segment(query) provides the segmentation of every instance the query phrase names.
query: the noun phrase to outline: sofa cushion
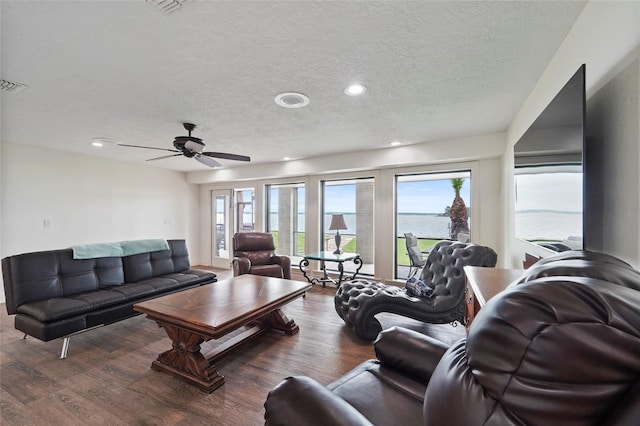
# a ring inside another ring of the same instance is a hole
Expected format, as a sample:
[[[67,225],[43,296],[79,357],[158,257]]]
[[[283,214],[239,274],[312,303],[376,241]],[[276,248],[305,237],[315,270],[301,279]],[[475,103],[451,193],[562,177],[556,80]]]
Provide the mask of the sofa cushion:
[[[168,244],[169,244],[172,255],[173,263],[173,272],[179,272],[188,270],[190,266],[189,256],[185,240],[168,240]]]
[[[3,280],[5,288],[7,314],[13,314],[17,312],[17,307],[24,303],[31,302],[36,294],[39,300],[59,297],[63,295],[59,275],[59,266],[56,251],[39,252],[16,255],[2,259]]]
[[[187,269],[182,272],[182,274],[187,275],[192,275],[198,277],[199,281],[205,279],[209,282],[215,281],[216,275],[216,274],[212,272],[207,270],[191,269]]]
[[[122,263],[122,258],[117,257],[115,258],[104,258],[96,259],[96,263],[94,271],[98,279],[98,283],[99,287],[111,287],[115,285],[120,285],[125,283],[124,275],[124,271]]]
[[[185,270],[189,268],[188,254],[184,240],[169,240],[170,249],[166,250],[144,253],[122,257],[124,271],[125,281],[129,283],[142,281],[147,279]]]
[[[18,318],[21,314],[32,317],[41,322],[46,322],[53,321],[88,312],[88,307],[86,303],[80,300],[60,297],[61,298],[53,298],[40,301],[22,304],[17,308]]]
[[[392,369],[381,366],[379,362],[374,360],[369,360],[359,365],[342,377],[327,386],[332,392],[347,402],[374,424],[389,425],[415,425],[422,424],[422,414],[424,395],[426,390],[426,386]],[[371,401],[380,401],[385,403],[376,404]]]
[[[18,313],[32,316],[42,322],[47,322],[77,315],[82,314],[94,309],[118,303],[125,299],[124,295],[120,293],[107,290],[96,290],[88,292],[74,295],[67,297],[61,297],[23,304],[18,307]]]
[[[560,425],[605,424],[604,420],[627,394],[637,380],[640,367],[638,352],[640,337],[640,291],[592,278],[563,276],[542,278],[507,289],[488,301],[474,319],[467,337],[454,344],[442,358],[431,378],[425,399],[425,424],[442,424],[442,419],[449,419],[451,424],[505,424],[509,418],[511,424],[556,424]],[[445,406],[463,407],[467,409],[449,412]]]
[[[162,277],[163,278],[174,280],[181,285],[187,285],[199,282],[203,278],[196,274],[185,272],[187,273],[173,273],[167,274]],[[204,278],[208,275],[203,275]]]
[[[182,287],[185,286],[176,280],[165,277],[155,277],[149,279],[140,281],[139,284],[145,285],[154,289],[154,291],[160,295],[165,291]]]
[[[128,283],[132,283],[153,277],[153,270],[150,261],[150,254],[148,253],[139,254],[123,257],[123,265],[125,276],[125,281]]]
[[[134,299],[154,294],[156,292],[155,288],[149,285],[141,283],[133,283],[129,284],[125,284],[120,286],[115,286],[110,289],[110,291],[121,294],[125,299]]]

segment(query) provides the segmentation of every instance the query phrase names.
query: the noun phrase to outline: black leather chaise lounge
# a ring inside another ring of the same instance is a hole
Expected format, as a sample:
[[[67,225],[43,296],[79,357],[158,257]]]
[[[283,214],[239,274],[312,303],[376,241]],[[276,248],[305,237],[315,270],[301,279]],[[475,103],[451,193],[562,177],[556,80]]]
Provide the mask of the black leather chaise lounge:
[[[439,241],[429,254],[420,279],[433,290],[433,296],[429,298],[412,297],[404,288],[363,279],[357,279],[342,283],[335,296],[335,308],[338,314],[354,331],[360,339],[373,341],[382,329],[380,322],[374,317],[377,313],[386,312],[409,317],[416,320],[431,323],[465,323],[465,297],[466,280],[463,267],[469,265],[475,266],[494,267],[497,261],[497,255],[493,249],[484,246],[451,241]]]

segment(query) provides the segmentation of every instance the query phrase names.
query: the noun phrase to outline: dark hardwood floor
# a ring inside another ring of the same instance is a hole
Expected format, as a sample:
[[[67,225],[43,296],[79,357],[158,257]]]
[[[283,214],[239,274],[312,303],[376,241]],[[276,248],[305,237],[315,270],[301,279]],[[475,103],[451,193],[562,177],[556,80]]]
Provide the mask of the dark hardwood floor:
[[[171,342],[161,328],[142,315],[71,337],[68,359],[60,360],[61,339],[45,343],[33,338],[22,340],[22,334],[13,328],[13,316],[7,316],[4,306],[0,306],[0,424],[8,425],[262,425],[264,412],[263,404],[269,391],[284,378],[291,375],[306,375],[326,384],[336,379],[364,360],[375,357],[371,343],[359,341],[336,314],[333,304],[334,288],[313,286],[304,298],[296,299],[282,310],[300,326],[300,332],[290,337],[276,333],[268,333],[236,349],[216,364],[226,383],[211,394],[207,394],[171,376],[150,370],[150,365],[159,353],[169,349]],[[447,325],[429,325],[393,315],[379,315],[383,326],[402,325],[450,343],[464,336],[464,328]],[[216,270],[220,279],[230,277],[229,271]]]

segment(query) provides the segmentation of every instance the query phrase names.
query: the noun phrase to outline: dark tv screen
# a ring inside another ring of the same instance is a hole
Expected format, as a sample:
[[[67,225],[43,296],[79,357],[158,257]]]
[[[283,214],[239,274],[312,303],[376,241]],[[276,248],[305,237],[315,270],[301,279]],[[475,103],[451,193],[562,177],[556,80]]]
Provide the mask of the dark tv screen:
[[[562,251],[584,248],[584,182],[585,112],[585,65],[582,65],[559,92],[514,146],[515,208],[515,234],[518,238],[554,251]]]

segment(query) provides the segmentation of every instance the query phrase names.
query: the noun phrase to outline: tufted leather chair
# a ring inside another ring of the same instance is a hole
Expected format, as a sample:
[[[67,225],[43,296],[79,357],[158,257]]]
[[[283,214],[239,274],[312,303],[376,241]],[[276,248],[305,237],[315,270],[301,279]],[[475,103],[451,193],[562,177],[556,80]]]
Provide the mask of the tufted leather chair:
[[[236,233],[233,238],[233,246],[234,256],[232,263],[234,276],[245,274],[250,274],[274,277],[287,279],[291,279],[291,265],[289,256],[275,255],[275,243],[273,235],[269,233],[253,232],[247,232],[245,233]]]
[[[375,315],[382,312],[387,312],[405,316],[428,323],[465,323],[465,298],[466,278],[462,267],[469,265],[474,266],[494,267],[497,261],[497,254],[490,247],[451,241],[439,241],[430,252],[420,278],[435,291],[431,299],[409,296],[404,288],[363,279],[357,279],[343,283],[338,290],[334,299],[336,311],[346,324],[352,327],[359,338],[371,341],[375,339],[382,328]]]
[[[640,417],[640,290],[640,273],[621,261],[606,255],[575,252],[566,257],[554,255],[525,273],[522,280],[490,300],[475,317],[467,336],[449,347],[441,342],[413,331],[396,327],[381,332],[374,345],[377,359],[366,361],[325,387],[308,377],[289,377],[271,391],[265,403],[266,425],[389,425],[470,426],[493,425],[596,426],[636,426]]]

